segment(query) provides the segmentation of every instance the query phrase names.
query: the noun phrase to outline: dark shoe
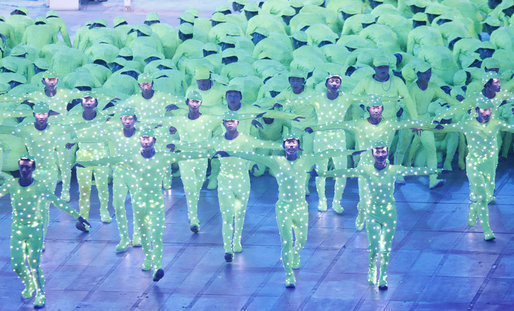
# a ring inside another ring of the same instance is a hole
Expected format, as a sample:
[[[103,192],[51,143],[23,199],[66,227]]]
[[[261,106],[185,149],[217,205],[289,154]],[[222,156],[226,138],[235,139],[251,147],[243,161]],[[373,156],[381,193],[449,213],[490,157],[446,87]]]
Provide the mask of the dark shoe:
[[[199,226],[197,225],[192,225],[191,224],[190,229],[193,233],[198,233],[199,231]]]
[[[164,274],[164,270],[162,269],[158,269],[155,273],[153,279],[154,282],[158,282],[159,280],[163,278]]]
[[[233,258],[233,254],[231,253],[225,253],[224,257],[226,262],[232,262]]]

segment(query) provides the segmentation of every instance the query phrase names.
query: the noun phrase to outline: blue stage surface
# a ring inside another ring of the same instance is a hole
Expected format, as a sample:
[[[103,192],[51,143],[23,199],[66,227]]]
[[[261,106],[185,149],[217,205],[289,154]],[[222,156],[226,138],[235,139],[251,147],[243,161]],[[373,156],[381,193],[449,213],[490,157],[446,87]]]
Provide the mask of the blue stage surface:
[[[202,190],[199,212],[202,226],[199,234],[192,234],[188,228],[185,199],[180,180],[175,178],[172,192],[166,198],[166,229],[164,237],[164,278],[157,283],[153,283],[151,273],[140,271],[143,256],[141,248],[130,248],[126,253],[116,254],[114,250],[118,240],[117,224],[101,224],[95,190],[92,195],[93,203],[91,220],[93,227],[88,235],[75,230],[73,219],[55,208],[51,208],[51,220],[42,265],[46,278],[46,310],[342,310],[508,310],[514,307],[514,162],[500,162],[497,175],[496,202],[490,205],[491,226],[496,235],[496,241],[484,242],[480,226],[467,227],[468,187],[464,172],[460,171],[447,176],[448,182],[442,187],[429,192],[426,177],[408,177],[406,185],[397,187],[398,228],[394,242],[389,275],[389,290],[381,291],[367,283],[367,233],[355,231],[357,189],[355,180],[349,180],[343,203],[345,210],[342,215],[317,211],[317,194],[309,196],[309,234],[306,247],[301,254],[301,268],[296,273],[297,289],[285,289],[284,284],[285,275],[280,259],[280,244],[274,209],[277,191],[274,179],[269,176],[252,179],[252,188],[243,237],[243,253],[235,255],[234,262],[225,264],[221,233],[221,216],[218,208],[216,191]],[[10,206],[8,198],[1,198],[0,206],[0,310],[32,310],[32,301],[23,302],[20,294],[24,286],[11,269],[9,256]],[[71,205],[78,210],[78,190],[73,184]]]

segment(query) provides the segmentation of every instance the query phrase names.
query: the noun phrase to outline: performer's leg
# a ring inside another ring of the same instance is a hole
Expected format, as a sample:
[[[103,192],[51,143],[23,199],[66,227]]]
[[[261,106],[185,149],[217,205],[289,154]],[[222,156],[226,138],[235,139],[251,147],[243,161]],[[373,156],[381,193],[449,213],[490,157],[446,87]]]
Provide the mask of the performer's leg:
[[[427,167],[437,169],[437,156],[434,136],[433,132],[429,131],[423,131],[420,135],[420,139],[427,157]],[[429,187],[431,189],[443,184],[445,180],[437,178],[437,174],[430,174],[429,177]]]
[[[387,281],[387,274],[392,246],[393,241],[396,228],[396,219],[392,219],[388,221],[381,224],[380,237],[380,250],[381,254],[380,263],[379,288],[382,289],[387,289],[388,284]]]
[[[295,250],[293,243],[292,218],[288,215],[287,208],[287,204],[283,204],[279,202],[277,202],[275,210],[276,210],[276,215],[281,241],[281,256],[282,261],[286,274],[286,287],[294,287],[296,282],[293,270],[293,254]]]
[[[408,166],[412,166],[413,161],[414,163],[414,158],[415,158],[418,151],[419,146],[421,142],[420,141],[420,136],[416,135],[415,135],[412,141],[408,156],[406,160],[404,162],[406,163],[403,165]]]
[[[291,217],[294,233],[295,239],[292,266],[293,269],[296,269],[300,267],[300,252],[303,248],[306,242],[308,233],[308,203],[303,199],[294,205],[289,205],[289,208],[293,208],[293,212]]]
[[[300,130],[300,131],[297,132],[303,132],[301,144],[303,144],[301,146],[304,151],[304,153],[314,153],[314,135],[312,134],[307,133]],[[309,187],[310,175],[306,180],[306,194],[308,195],[310,194]]]
[[[100,211],[101,221],[105,223],[110,223],[112,220],[108,210],[109,194],[109,190],[108,183],[109,175],[111,168],[107,166],[94,166],[94,172],[95,182],[98,193],[100,204]]]
[[[25,287],[21,294],[25,298],[31,298],[36,288],[35,280],[33,279],[29,269],[26,264],[26,257],[28,254],[28,248],[29,246],[25,234],[24,230],[24,226],[20,225],[12,225],[11,234],[10,248],[11,264],[13,270],[22,281]]]
[[[317,176],[316,179],[316,187],[318,194],[319,198],[318,209],[320,211],[326,211],[327,209],[327,203],[326,196],[325,192],[326,178]],[[328,166],[328,160],[323,160],[319,162],[318,161],[317,165],[317,169],[324,170],[326,170]]]
[[[152,253],[153,275],[154,281],[158,281],[164,276],[164,272],[162,268],[163,248],[163,235],[165,227],[165,211],[164,202],[158,202],[157,200],[160,198],[156,198],[156,203],[153,204],[152,211],[150,214],[149,230],[151,243],[152,243]]]
[[[75,145],[72,149],[58,148],[57,153],[58,164],[61,176],[62,182],[61,195],[61,199],[68,202],[70,201],[70,194],[69,190],[70,190],[71,177],[72,161],[72,157],[76,150]]]
[[[40,265],[41,261],[42,243],[42,235],[41,228],[25,228],[28,234],[26,242],[27,259],[30,269],[32,278],[36,287],[36,296],[34,302],[34,307],[40,307],[44,306],[46,300],[45,295],[44,288],[45,278]]]
[[[459,143],[459,133],[447,133],[445,139],[446,150],[446,154],[443,166],[443,169],[448,170],[452,170],[452,162],[457,150]]]
[[[141,234],[141,242],[142,248],[144,255],[144,259],[141,270],[145,271],[149,271],[152,267],[153,260],[152,259],[152,246],[150,233],[152,229],[151,226],[151,219],[149,206],[149,202],[142,202],[141,200],[137,200],[136,204],[138,205],[138,211],[135,215],[137,225]]]
[[[344,209],[341,204],[341,202],[344,191],[346,184],[346,177],[336,177],[334,187],[334,195],[332,205],[332,207],[336,213],[343,213]],[[341,157],[333,158],[335,169],[347,169],[347,156]]]
[[[90,203],[90,196],[92,180],[91,181],[93,168],[85,168],[77,167],[76,171],[77,175],[77,183],[78,181],[80,195],[79,196],[79,201],[80,215],[87,220],[89,219]]]
[[[458,146],[458,165],[461,170],[465,170],[466,168],[465,159],[467,152],[467,148],[466,141],[465,137],[463,133],[459,133]]]
[[[242,246],[241,242],[244,222],[248,200],[249,200],[250,190],[250,182],[249,178],[244,177],[246,178],[240,181],[241,187],[237,193],[236,199],[237,203],[235,206],[234,232],[233,247],[234,252],[242,252]]]
[[[513,147],[512,140],[513,135],[509,132],[505,132],[503,140],[503,143],[501,151],[501,156],[504,158],[508,158],[509,153]]]
[[[210,163],[211,165],[211,169],[210,174],[208,178],[208,182],[207,189],[213,190],[217,188],[218,186],[218,177],[220,170],[220,164],[219,159],[211,159]]]
[[[368,264],[369,268],[368,273],[368,283],[373,285],[376,284],[377,268],[377,260],[380,247],[380,224],[376,222],[373,218],[368,217],[366,220],[366,228],[368,240],[369,263]]]
[[[394,154],[394,164],[397,165],[402,165],[406,153],[410,145],[413,135],[413,134],[410,129],[405,129],[407,130],[402,130],[398,131],[398,143],[396,152]],[[405,182],[404,177],[402,176],[398,176],[396,181],[400,184],[404,184]]]
[[[222,226],[222,230],[223,242],[225,253],[225,258],[227,262],[231,262],[233,255],[232,241],[234,232],[234,228],[233,225],[235,213],[234,211],[235,207],[235,202],[236,198],[234,193],[230,186],[232,179],[228,179],[224,177],[220,177],[218,187],[218,195],[219,205],[223,221]]]
[[[190,227],[193,232],[198,232],[200,226],[199,223],[197,208],[200,195],[201,188],[205,179],[205,174],[207,167],[207,161],[183,161],[178,163],[181,171],[181,177],[187,202],[188,216]]]
[[[126,182],[131,182],[124,180],[124,174],[122,169],[116,168],[114,169],[113,184],[113,207],[114,207],[118,230],[120,235],[120,241],[116,247],[116,251],[122,251],[126,250],[130,243],[128,232],[128,223],[126,215],[125,202],[128,191],[128,187]]]

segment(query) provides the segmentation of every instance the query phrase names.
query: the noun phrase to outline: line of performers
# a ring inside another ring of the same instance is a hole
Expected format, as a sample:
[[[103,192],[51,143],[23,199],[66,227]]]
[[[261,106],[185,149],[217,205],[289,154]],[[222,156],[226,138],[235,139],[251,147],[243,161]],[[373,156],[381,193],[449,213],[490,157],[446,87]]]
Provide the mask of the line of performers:
[[[153,90],[151,77],[143,74],[139,78],[141,92],[120,103],[86,92],[80,103],[68,110],[67,114],[57,114],[43,101],[24,107],[2,111],[2,118],[25,118],[18,125],[0,125],[0,134],[13,135],[22,139],[29,153],[18,160],[19,179],[4,173],[0,196],[10,194],[12,209],[11,261],[14,270],[24,283],[23,297],[30,298],[36,293],[34,306],[38,308],[45,305],[44,278],[40,265],[49,219],[49,207],[51,203],[77,219],[76,228],[87,233],[91,227],[89,220],[90,193],[93,175],[99,195],[101,221],[107,223],[112,222],[108,210],[108,182],[111,171],[113,178],[113,203],[120,239],[115,251],[124,252],[131,246],[141,246],[144,253],[143,271],[152,270],[154,282],[165,276],[162,264],[165,214],[163,189],[171,188],[171,166],[178,162],[187,202],[190,229],[195,233],[201,229],[197,211],[200,193],[210,163],[210,187],[217,187],[222,223],[224,257],[227,263],[243,249],[241,241],[246,208],[250,192],[250,170],[255,164],[261,175],[267,167],[278,183],[278,198],[275,208],[281,243],[281,257],[285,271],[285,286],[291,288],[296,284],[294,269],[300,268],[300,254],[308,235],[308,185],[310,177],[314,175],[319,196],[318,210],[327,211],[325,188],[326,178],[335,177],[333,209],[342,214],[341,200],[347,177],[357,177],[359,185],[358,215],[355,222],[358,231],[366,227],[369,244],[369,283],[387,289],[387,272],[397,220],[394,195],[395,182],[406,175],[430,175],[430,188],[442,185],[445,181],[437,175],[452,169],[445,164],[444,170],[437,168],[436,144],[442,141],[456,149],[459,132],[467,139],[466,171],[470,186],[469,225],[474,226],[478,219],[487,241],[495,238],[488,221],[488,204],[494,200],[495,172],[498,161],[500,131],[513,132],[512,116],[507,122],[496,116],[499,111],[506,110],[512,115],[512,101],[499,102],[481,95],[451,107],[435,102],[435,113],[416,118],[414,113],[400,115],[402,98],[372,95],[353,95],[340,92],[341,76],[331,74],[326,80],[326,92],[299,96],[274,105],[271,109],[241,105],[241,86],[229,85],[226,92],[227,107],[202,107],[202,95],[196,91],[189,92],[186,98],[175,98]],[[389,163],[393,148],[398,153],[406,153],[405,138],[424,146],[426,167],[401,166],[396,156],[394,165]],[[73,164],[76,168],[80,197],[80,212],[74,211],[65,201],[70,201],[69,188]],[[124,200],[129,192],[132,200],[134,225],[132,241],[129,236]],[[63,182],[61,199],[54,195],[59,173]],[[48,77],[46,87],[57,86]],[[497,79],[488,75],[486,84]],[[261,132],[260,139],[253,135],[256,130]],[[377,261],[380,254],[380,261],[377,281]],[[355,163],[354,168],[348,168],[348,161]]]

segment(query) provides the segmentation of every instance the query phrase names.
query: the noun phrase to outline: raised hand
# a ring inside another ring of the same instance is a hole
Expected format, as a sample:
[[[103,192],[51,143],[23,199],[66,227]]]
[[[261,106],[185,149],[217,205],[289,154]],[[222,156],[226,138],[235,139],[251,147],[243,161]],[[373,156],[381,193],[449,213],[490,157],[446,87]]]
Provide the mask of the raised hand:
[[[66,149],[70,149],[77,143],[66,143],[65,146]]]
[[[310,134],[312,134],[314,132],[312,128],[311,127],[307,127],[303,130],[306,130],[304,131]]]
[[[258,128],[260,127],[262,130],[263,126],[260,122],[256,120],[252,120],[251,124],[257,128]]]

